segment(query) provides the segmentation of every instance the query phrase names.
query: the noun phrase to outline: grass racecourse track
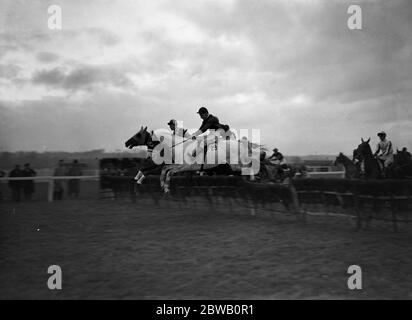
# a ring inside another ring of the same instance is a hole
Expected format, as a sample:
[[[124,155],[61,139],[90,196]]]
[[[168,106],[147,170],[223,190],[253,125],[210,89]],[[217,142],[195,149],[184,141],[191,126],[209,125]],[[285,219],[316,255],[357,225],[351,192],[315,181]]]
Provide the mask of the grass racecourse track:
[[[293,215],[272,213],[264,211],[251,215],[247,208],[235,207],[230,211],[223,207],[212,211],[209,204],[198,202],[189,209],[180,209],[178,203],[162,201],[155,207],[149,199],[134,204],[128,199],[117,200],[86,200],[53,202],[35,201],[31,203],[0,203],[0,298],[47,299],[248,299],[330,298],[367,299],[373,298],[412,299],[412,232],[408,229],[395,233],[391,231],[391,225],[373,226],[368,230],[356,231],[352,220],[344,217],[309,216],[306,223],[297,220]],[[50,291],[47,287],[47,268],[54,263],[62,267],[63,289]],[[352,291],[347,288],[348,266],[355,264],[362,266],[363,290]]]

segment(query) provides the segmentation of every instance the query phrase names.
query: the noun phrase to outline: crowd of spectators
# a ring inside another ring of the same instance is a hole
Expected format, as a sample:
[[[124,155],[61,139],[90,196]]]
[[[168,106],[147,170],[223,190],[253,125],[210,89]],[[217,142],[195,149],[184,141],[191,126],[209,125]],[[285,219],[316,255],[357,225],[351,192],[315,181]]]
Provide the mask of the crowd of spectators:
[[[8,185],[11,191],[11,199],[16,202],[20,202],[23,198],[26,202],[31,200],[35,191],[35,184],[33,179],[29,177],[35,177],[37,174],[35,170],[31,167],[29,163],[27,163],[22,167],[18,164],[9,172],[8,177],[13,178],[27,178],[25,179],[8,180]],[[72,163],[66,163],[61,159],[54,170],[53,175],[57,177],[60,176],[82,176],[82,171],[81,164],[75,159]],[[75,199],[79,197],[80,189],[80,179],[67,179],[67,196],[72,199]],[[66,179],[56,179],[54,182],[54,199],[58,200],[62,200],[66,186]],[[6,173],[0,170],[0,177],[5,177]],[[0,190],[0,199],[4,198],[3,197]]]
[[[8,183],[11,190],[12,196],[12,201],[21,201],[23,195],[25,200],[31,200],[32,196],[35,191],[35,185],[33,180],[29,179],[22,180],[10,180]],[[22,169],[20,165],[16,165],[9,173],[9,177],[14,178],[20,178],[24,177],[27,178],[36,176],[36,172],[31,167],[29,163],[26,163]]]

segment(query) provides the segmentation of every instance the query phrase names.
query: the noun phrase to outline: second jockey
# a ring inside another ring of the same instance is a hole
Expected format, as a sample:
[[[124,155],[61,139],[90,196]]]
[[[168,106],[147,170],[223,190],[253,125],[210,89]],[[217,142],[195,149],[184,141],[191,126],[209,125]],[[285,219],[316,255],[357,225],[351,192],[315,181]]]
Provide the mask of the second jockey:
[[[229,126],[227,125],[220,124],[219,119],[215,116],[209,113],[208,109],[204,107],[201,107],[197,112],[202,120],[203,120],[200,128],[192,135],[192,139],[196,140],[196,137],[205,132],[208,130],[213,130],[208,136],[212,135],[211,134],[215,137],[224,137],[226,136],[226,132],[229,130]]]
[[[184,137],[189,137],[188,130],[183,128],[179,128],[178,126],[178,122],[174,119],[172,119],[166,124],[168,124],[170,129],[171,129],[173,135]]]
[[[377,157],[380,168],[383,175],[385,174],[385,169],[391,164],[392,164],[394,159],[393,152],[392,142],[391,141],[386,139],[386,134],[383,130],[377,134],[380,139],[379,143],[377,144],[375,153],[375,157]]]

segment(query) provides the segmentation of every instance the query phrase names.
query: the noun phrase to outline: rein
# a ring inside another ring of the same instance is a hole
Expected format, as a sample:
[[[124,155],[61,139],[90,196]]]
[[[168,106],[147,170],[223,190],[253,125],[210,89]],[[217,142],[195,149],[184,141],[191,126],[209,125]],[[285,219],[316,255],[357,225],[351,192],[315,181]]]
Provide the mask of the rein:
[[[181,144],[190,140],[192,138],[188,138],[188,139],[182,141],[175,144],[171,146],[171,148],[175,148],[174,147]]]

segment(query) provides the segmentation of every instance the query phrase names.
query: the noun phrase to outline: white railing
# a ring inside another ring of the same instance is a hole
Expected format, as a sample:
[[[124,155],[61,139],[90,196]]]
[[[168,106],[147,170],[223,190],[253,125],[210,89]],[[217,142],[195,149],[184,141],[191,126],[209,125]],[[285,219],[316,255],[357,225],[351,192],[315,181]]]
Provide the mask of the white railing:
[[[97,175],[87,175],[89,176],[83,175],[85,176],[46,176],[24,177],[4,177],[0,178],[0,181],[23,181],[28,180],[38,182],[43,181],[48,182],[48,193],[47,198],[49,202],[53,202],[54,186],[54,181],[57,180],[69,180],[73,179],[80,180],[99,180],[99,176]]]

